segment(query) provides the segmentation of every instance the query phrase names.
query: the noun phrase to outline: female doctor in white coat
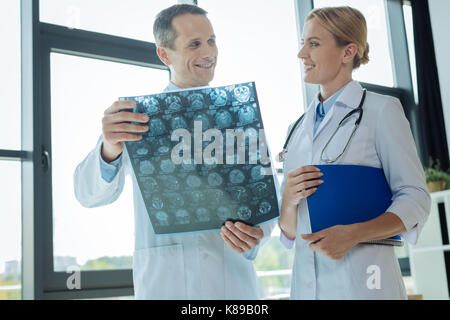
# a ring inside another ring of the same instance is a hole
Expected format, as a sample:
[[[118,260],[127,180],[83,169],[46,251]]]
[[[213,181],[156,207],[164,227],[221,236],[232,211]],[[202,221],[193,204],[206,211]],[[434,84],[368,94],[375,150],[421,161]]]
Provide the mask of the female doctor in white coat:
[[[363,115],[359,126],[351,137],[359,112],[345,121],[327,147],[326,156],[336,164],[349,164],[382,168],[393,195],[392,205],[380,216],[367,222],[348,225],[338,225],[311,234],[307,197],[313,194],[322,183],[327,183],[326,178],[315,165],[324,164],[323,150],[343,118],[360,104],[364,92],[360,84],[352,79],[352,71],[368,61],[367,27],[364,17],[359,11],[349,7],[315,9],[306,18],[302,38],[302,48],[298,54],[304,65],[304,82],[321,85],[317,97],[305,112],[303,119],[296,126],[291,125],[287,131],[292,133],[284,154],[284,180],[282,186],[283,197],[279,222],[282,243],[290,249],[295,243],[295,253],[291,289],[291,299],[406,299],[406,293],[397,259],[392,246],[361,243],[366,241],[385,239],[399,234],[411,244],[415,244],[429,214],[430,198],[426,188],[424,174],[408,123],[399,100],[393,97],[367,92],[362,108]]]

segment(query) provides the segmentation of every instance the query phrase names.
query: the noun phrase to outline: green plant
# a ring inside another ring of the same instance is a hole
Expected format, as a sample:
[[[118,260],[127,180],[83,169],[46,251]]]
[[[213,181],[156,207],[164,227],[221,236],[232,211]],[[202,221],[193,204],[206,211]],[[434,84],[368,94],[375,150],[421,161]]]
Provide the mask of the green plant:
[[[427,184],[428,182],[445,181],[446,183],[446,190],[450,185],[450,175],[448,171],[446,172],[441,170],[441,165],[439,159],[438,159],[434,162],[432,158],[430,156],[429,161],[429,167],[424,167],[425,177],[426,175],[426,180]]]

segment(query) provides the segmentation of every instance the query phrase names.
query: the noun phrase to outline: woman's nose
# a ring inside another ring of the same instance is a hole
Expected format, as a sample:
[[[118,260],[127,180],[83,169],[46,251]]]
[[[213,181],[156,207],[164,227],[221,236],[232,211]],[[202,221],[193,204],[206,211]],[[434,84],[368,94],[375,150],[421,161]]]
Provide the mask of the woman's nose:
[[[304,59],[308,57],[307,53],[305,49],[305,46],[302,46],[302,47],[298,53],[297,56],[300,59]]]

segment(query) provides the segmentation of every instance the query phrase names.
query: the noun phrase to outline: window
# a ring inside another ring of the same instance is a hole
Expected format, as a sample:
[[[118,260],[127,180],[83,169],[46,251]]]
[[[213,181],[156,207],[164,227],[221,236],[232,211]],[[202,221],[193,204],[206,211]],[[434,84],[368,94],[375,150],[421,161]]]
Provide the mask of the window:
[[[365,16],[368,28],[368,41],[370,48],[369,55],[370,61],[367,65],[363,65],[354,72],[354,78],[359,81],[369,83],[392,87],[394,86],[392,63],[390,56],[389,40],[387,27],[387,23],[385,11],[385,0],[367,0],[363,1],[357,0],[314,0],[314,8],[334,6],[350,6],[359,10]]]
[[[2,177],[2,183],[0,186],[0,278],[0,300],[7,299],[21,299],[21,165],[20,161],[0,161],[0,177]]]
[[[414,35],[413,26],[412,13],[412,9],[410,4],[404,4],[403,9],[405,28],[407,37],[408,47],[410,62],[411,73],[413,89],[414,93],[415,103],[418,104],[418,95],[417,80],[416,63],[415,54]]]
[[[278,154],[282,149],[289,124],[293,123],[303,113],[301,82],[300,61],[297,57],[298,47],[294,1],[280,1],[276,3],[269,1],[248,0],[244,1],[235,0],[225,1],[201,0],[197,4],[207,11],[217,37],[217,43],[219,50],[218,63],[212,85],[222,85],[250,81],[255,81],[263,120],[267,138],[272,155]]]
[[[40,0],[40,21],[72,28],[80,29],[114,35],[146,41],[155,42],[152,31],[154,18],[159,11],[176,3],[176,0],[131,0],[127,1],[117,0]]]
[[[73,265],[78,266],[83,270],[131,268],[134,243],[133,229],[134,225],[132,183],[128,175],[124,190],[119,199],[111,205],[93,209],[83,208],[75,198],[73,184],[73,174],[76,167],[95,146],[101,134],[101,121],[104,110],[120,97],[148,94],[162,91],[168,82],[168,71],[67,55],[51,53],[52,159],[54,251],[54,271],[66,271],[66,268]]]
[[[20,43],[20,1],[14,0],[5,0],[0,2],[0,10],[3,14],[0,20],[0,37],[2,40],[2,50],[0,50],[0,68],[1,72],[0,85],[0,96],[2,100],[0,107],[0,112],[2,116],[0,118],[0,149],[6,149],[21,150],[21,132],[20,125],[21,121],[20,70],[21,61],[20,56],[20,52],[21,48]]]
[[[217,43],[219,50],[218,63],[212,85],[222,85],[250,81],[255,81],[263,122],[272,156],[276,155],[282,149],[289,125],[295,121],[303,112],[303,99],[301,85],[300,61],[297,57],[298,49],[295,9],[293,1],[268,1],[248,0],[244,1],[234,0],[224,1],[200,0],[197,4],[207,11],[217,37]],[[255,261],[255,266],[260,278],[261,297],[266,298],[271,297],[288,296],[290,289],[290,271],[292,267],[293,255],[293,250],[286,250],[281,244],[278,236],[274,236],[261,249]],[[279,166],[278,162],[273,164]]]

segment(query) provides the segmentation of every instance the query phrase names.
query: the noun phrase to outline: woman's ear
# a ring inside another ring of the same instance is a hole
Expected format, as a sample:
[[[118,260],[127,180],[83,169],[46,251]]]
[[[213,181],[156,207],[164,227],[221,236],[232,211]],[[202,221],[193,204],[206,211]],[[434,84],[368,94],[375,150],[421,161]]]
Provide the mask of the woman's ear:
[[[345,63],[353,62],[354,58],[356,55],[358,51],[357,45],[353,43],[349,43],[345,48],[343,60],[344,64]]]
[[[168,66],[170,65],[170,62],[167,50],[167,48],[162,46],[158,46],[156,51],[157,51],[158,56],[163,63]]]

